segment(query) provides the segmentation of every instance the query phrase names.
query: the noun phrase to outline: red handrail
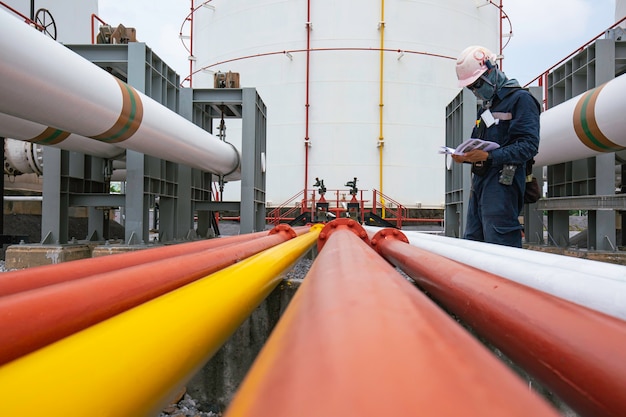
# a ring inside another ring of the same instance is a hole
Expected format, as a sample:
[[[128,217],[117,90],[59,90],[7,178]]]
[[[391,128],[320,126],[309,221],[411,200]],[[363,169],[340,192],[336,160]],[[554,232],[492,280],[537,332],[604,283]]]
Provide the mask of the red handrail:
[[[373,205],[372,209],[375,210],[379,208],[384,208],[385,212],[389,212],[392,216],[390,216],[391,219],[395,219],[398,228],[401,228],[402,224],[402,221],[408,217],[408,209],[400,203],[394,200],[381,192],[377,190],[373,190]],[[382,200],[393,204],[397,207],[395,208],[379,203]]]
[[[600,36],[604,35],[607,31],[615,28],[621,24],[622,22],[626,21],[626,16],[621,19],[600,33],[584,44],[550,67],[533,79],[524,85],[524,87],[528,87],[531,84],[537,81],[539,86],[544,86],[544,100],[543,98],[544,110],[548,109],[547,108],[547,77],[550,72],[577,53],[583,50],[597,40]]]
[[[94,44],[95,44],[95,38],[94,34],[95,26],[95,21],[96,19],[102,23],[103,25],[107,25],[107,23],[101,19],[96,15],[95,14],[91,14],[91,43]]]
[[[290,204],[295,201],[303,195],[304,191],[300,191],[294,195],[277,207],[271,210],[266,216],[272,224],[276,225],[279,223],[282,216],[281,211]],[[296,209],[293,208],[287,211],[292,212]],[[299,206],[298,209],[302,209]]]

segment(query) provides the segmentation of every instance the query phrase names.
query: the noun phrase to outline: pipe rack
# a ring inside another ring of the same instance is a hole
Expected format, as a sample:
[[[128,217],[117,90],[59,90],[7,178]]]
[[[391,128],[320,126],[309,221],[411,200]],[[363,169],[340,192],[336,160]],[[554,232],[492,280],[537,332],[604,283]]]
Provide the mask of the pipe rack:
[[[317,258],[226,411],[226,416],[335,415],[378,416],[382,414],[409,415],[418,411],[426,415],[511,415],[555,416],[559,415],[484,346],[437,305],[465,321],[474,331],[560,397],[582,417],[618,416],[626,407],[626,350],[626,321],[414,246],[406,235],[395,229],[366,230],[352,219],[338,219],[326,224],[294,230],[281,226],[269,236],[254,235],[250,240],[221,238],[226,243],[210,249],[200,249],[200,243],[182,244],[172,263],[200,271],[199,279],[144,299],[75,328],[57,342],[44,341],[38,350],[17,352],[17,357],[0,367],[0,391],[13,401],[3,404],[3,411],[24,414],[23,403],[28,402],[30,415],[83,415],[86,410],[104,410],[113,416],[153,416],[204,365],[231,334],[282,279],[284,272],[317,242]],[[154,260],[136,263],[126,260],[127,268],[114,268],[98,258],[92,261],[107,272],[73,276],[69,281],[49,282],[0,297],[0,319],[10,322],[11,300],[21,299],[22,304],[43,317],[45,308],[37,310],[39,303],[60,311],[59,323],[72,321],[80,312],[65,314],[62,308],[46,304],[65,291],[92,295],[101,291],[112,309],[119,300],[90,285],[106,275],[122,293],[135,291],[126,287],[145,271],[158,271],[138,285],[149,291],[175,273],[166,260],[157,260],[166,248],[161,248],[105,257],[110,260],[133,258]],[[259,253],[229,267],[226,253]],[[53,271],[52,266],[31,269],[43,275]],[[73,409],[65,405],[67,392],[72,392]],[[597,285],[623,280],[601,280],[594,278]],[[173,331],[183,343],[168,340]],[[79,297],[67,299],[65,304],[80,303]],[[40,303],[43,293],[49,293],[46,303]],[[24,314],[14,328],[29,318]],[[416,282],[399,274],[401,269]],[[16,337],[25,340],[29,331]],[[90,315],[88,304],[81,308]],[[582,271],[585,262],[576,261]]]

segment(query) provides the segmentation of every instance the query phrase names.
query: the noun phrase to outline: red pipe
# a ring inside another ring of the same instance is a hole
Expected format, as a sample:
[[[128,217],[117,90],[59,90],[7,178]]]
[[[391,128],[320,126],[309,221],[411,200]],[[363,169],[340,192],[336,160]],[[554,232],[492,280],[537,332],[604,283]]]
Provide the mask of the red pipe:
[[[194,6],[194,0],[191,0],[190,15],[189,14],[190,26],[190,58],[194,57],[193,52],[193,31],[194,11],[195,13]],[[189,58],[189,88],[192,88],[193,64],[193,60]]]
[[[309,143],[310,139],[309,134],[309,111],[310,105],[309,101],[310,95],[310,43],[311,21],[311,15],[310,11],[311,1],[307,0],[307,24],[306,28],[307,32],[306,63],[305,97],[305,153],[304,192],[304,203],[305,207],[308,207],[307,201],[308,197],[307,193],[308,185],[309,159]]]
[[[529,390],[523,382],[485,348],[369,247],[362,227],[354,220],[342,219],[327,224],[320,234],[323,246],[309,272],[243,382],[226,412],[225,417],[241,416],[256,417],[296,416],[300,417],[337,416],[377,417],[382,416],[559,416],[550,406]]]
[[[399,230],[385,229],[371,239],[372,244],[384,258],[416,280],[417,284],[452,313],[467,323],[514,362],[541,381],[580,415],[594,417],[623,416],[626,409],[626,322],[480,270],[450,260],[399,241]]]
[[[0,297],[23,291],[89,276],[110,271],[142,264],[159,260],[223,246],[229,244],[238,243],[260,238],[269,235],[267,231],[260,232],[172,245],[100,257],[77,260],[60,264],[46,265],[15,271],[0,274]]]
[[[0,365],[10,361],[101,321],[233,264],[239,261],[297,236],[296,232],[287,225],[279,225],[271,231],[269,236],[246,242],[228,246],[202,253],[195,253],[166,259],[37,289],[0,298],[0,332],[2,339],[0,346]]]

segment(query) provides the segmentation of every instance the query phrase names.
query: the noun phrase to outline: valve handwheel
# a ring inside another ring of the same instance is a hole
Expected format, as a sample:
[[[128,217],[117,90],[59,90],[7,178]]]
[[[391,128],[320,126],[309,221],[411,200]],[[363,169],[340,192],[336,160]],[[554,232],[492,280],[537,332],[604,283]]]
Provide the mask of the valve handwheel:
[[[49,36],[56,41],[57,36],[56,27],[55,21],[50,13],[47,9],[41,8],[36,11],[35,18],[35,23],[38,25],[37,28]]]

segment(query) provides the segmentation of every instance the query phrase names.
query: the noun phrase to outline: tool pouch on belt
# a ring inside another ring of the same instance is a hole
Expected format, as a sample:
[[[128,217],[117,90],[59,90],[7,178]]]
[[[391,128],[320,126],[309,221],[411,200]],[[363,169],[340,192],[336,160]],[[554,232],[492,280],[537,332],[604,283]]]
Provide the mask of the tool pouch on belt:
[[[483,176],[487,173],[488,170],[491,165],[491,160],[487,160],[485,161],[481,161],[473,163],[472,164],[472,170],[471,168],[472,173],[476,175]]]

